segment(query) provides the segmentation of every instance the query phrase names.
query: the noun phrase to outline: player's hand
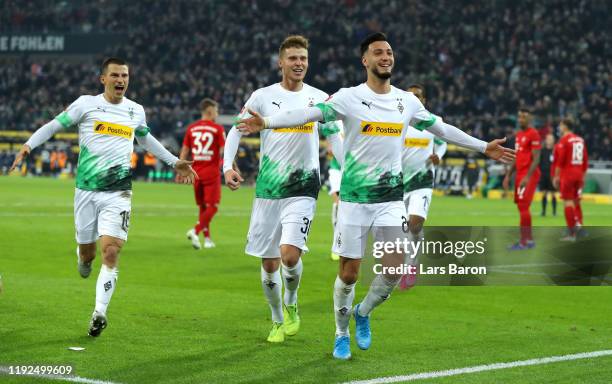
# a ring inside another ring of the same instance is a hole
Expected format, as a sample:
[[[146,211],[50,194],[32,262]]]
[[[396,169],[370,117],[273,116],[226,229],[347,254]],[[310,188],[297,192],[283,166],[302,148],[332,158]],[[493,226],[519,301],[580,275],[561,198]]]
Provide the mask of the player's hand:
[[[519,184],[519,188],[525,188],[527,185],[529,181],[529,178],[527,177],[523,177],[520,182]]]
[[[252,133],[256,133],[259,132],[265,128],[264,118],[258,113],[249,109],[247,110],[251,117],[237,121],[237,129],[244,135],[248,135]]]
[[[23,160],[24,159],[30,154],[31,150],[31,148],[27,145],[25,143],[15,157],[15,159],[8,172],[9,173],[10,173],[19,165],[20,165]]]
[[[553,185],[556,190],[559,190],[560,182],[560,178],[558,177],[554,177],[552,181]]]
[[[197,174],[190,165],[193,164],[193,161],[182,160],[178,160],[175,165],[175,169],[177,173],[177,182],[185,184],[194,184],[195,180],[199,178]]]
[[[437,154],[431,154],[428,159],[432,164],[436,166],[440,164],[440,159]]]
[[[230,169],[224,173],[224,176],[226,184],[231,190],[237,190],[240,186],[241,182],[245,181],[244,180],[236,170]]]
[[[509,174],[506,174],[503,180],[502,185],[503,188],[506,192],[509,188],[510,182],[510,178]]]
[[[511,164],[515,159],[515,150],[502,146],[506,142],[507,138],[501,139],[495,139],[488,143],[486,149],[484,153],[487,157],[501,162],[505,164]]]

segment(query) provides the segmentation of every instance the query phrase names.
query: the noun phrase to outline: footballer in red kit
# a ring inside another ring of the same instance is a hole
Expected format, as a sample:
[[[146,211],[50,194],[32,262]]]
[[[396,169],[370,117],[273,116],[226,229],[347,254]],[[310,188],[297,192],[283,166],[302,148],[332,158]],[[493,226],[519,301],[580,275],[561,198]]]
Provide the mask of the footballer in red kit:
[[[585,144],[583,138],[574,133],[574,124],[572,120],[568,119],[563,119],[559,126],[561,137],[559,141],[555,146],[553,157],[553,183],[560,193],[561,197],[564,202],[564,209],[566,222],[568,229],[568,235],[562,238],[563,241],[575,241],[577,233],[583,224],[583,219],[580,201],[582,188],[584,184],[584,179],[588,166],[588,158],[587,149]]]
[[[541,174],[539,167],[540,154],[541,150],[541,141],[540,136],[537,130],[530,126],[531,114],[529,110],[525,108],[521,108],[518,113],[518,123],[520,129],[516,136],[515,141],[516,159],[514,163],[506,174],[503,184],[504,188],[508,188],[511,175],[516,171],[514,191],[514,200],[519,211],[520,219],[520,241],[508,248],[511,250],[516,250],[529,249],[535,246],[532,235],[532,228],[530,208]]]
[[[199,219],[195,226],[187,232],[187,236],[196,250],[201,248],[199,237],[201,231],[204,235],[204,248],[211,248],[215,246],[210,235],[210,223],[217,211],[221,195],[221,179],[220,164],[223,154],[223,149],[225,142],[225,133],[223,127],[215,122],[218,115],[218,103],[208,98],[202,101],[200,107],[202,118],[188,126],[184,139],[180,155],[181,159],[193,158],[193,168],[200,178],[194,183],[195,199],[199,209]]]

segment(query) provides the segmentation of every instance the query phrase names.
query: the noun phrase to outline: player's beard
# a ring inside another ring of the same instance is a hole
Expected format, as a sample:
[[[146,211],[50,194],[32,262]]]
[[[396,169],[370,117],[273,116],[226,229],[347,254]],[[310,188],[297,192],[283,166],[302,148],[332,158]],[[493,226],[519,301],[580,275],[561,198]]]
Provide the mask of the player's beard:
[[[372,69],[372,73],[377,77],[382,80],[386,80],[391,78],[392,73],[391,71],[382,73],[378,71],[378,67],[376,66]]]

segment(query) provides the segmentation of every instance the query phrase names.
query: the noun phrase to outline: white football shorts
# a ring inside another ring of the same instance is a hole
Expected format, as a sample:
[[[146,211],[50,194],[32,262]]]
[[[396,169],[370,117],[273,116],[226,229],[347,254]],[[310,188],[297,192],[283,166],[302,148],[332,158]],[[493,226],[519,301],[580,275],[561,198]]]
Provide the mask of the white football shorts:
[[[96,242],[100,236],[106,235],[124,240],[127,240],[131,209],[131,203],[132,191],[128,190],[124,191],[110,191],[106,192],[98,191],[87,191],[76,188],[74,200],[74,213],[76,233],[76,240],[78,244],[88,244]]]
[[[369,233],[375,234],[377,240],[389,241],[402,240],[406,237],[407,225],[406,211],[402,201],[395,201],[379,203],[356,203],[340,201],[338,211],[338,221],[335,228],[332,252],[347,258],[360,259],[364,256]]]
[[[419,216],[425,219],[427,218],[428,212],[431,202],[432,197],[433,189],[429,188],[421,188],[405,193],[404,194],[404,202],[406,211],[410,217],[410,215],[414,215]]]
[[[316,200],[311,197],[291,197],[282,199],[270,199],[256,198],[254,202],[248,234],[245,252],[250,255],[262,258],[280,258],[280,246],[286,244],[295,246],[305,252],[309,251],[306,245],[316,206]]]

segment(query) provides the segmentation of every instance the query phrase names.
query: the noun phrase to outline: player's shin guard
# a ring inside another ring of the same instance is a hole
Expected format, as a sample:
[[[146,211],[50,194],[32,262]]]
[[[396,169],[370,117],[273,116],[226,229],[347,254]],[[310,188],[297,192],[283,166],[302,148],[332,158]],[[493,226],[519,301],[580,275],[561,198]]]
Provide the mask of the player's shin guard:
[[[395,287],[397,283],[397,279],[392,281],[382,275],[377,275],[372,282],[368,293],[364,299],[359,305],[359,316],[368,316],[372,310],[388,298]]]
[[[576,225],[578,225],[582,226],[583,224],[583,216],[580,201],[579,199],[575,200],[574,201],[574,212],[576,219]]]
[[[576,220],[575,211],[574,207],[570,206],[566,206],[564,210],[566,222],[570,234],[574,234],[574,228],[576,224]]]
[[[262,288],[271,310],[272,321],[278,323],[283,323],[283,316],[281,294],[281,288],[282,284],[281,279],[280,269],[272,273],[266,272],[262,265],[261,270],[261,276]]]
[[[96,311],[102,314],[106,314],[107,309],[116,285],[118,273],[117,268],[110,268],[105,265],[102,265],[96,284],[96,298],[95,311]]]
[[[196,235],[200,233],[204,229],[205,215],[205,210],[206,210],[205,206],[199,206],[199,218],[195,228]]]
[[[342,281],[337,275],[334,286],[334,308],[336,327],[336,336],[349,336],[349,322],[351,315],[351,309],[355,294],[354,290],[355,286],[355,283],[351,284],[347,284]]]
[[[284,280],[285,291],[284,294],[284,301],[285,305],[293,305],[297,303],[297,294],[302,273],[303,267],[301,257],[296,264],[292,267],[288,267],[282,264],[282,272]]]
[[[212,219],[218,210],[217,206],[215,205],[209,205],[211,204],[207,205],[205,210],[203,214],[203,221],[202,223],[204,235],[206,238],[210,238],[210,223]]]
[[[521,204],[518,206],[520,215],[520,223],[521,237],[520,241],[524,246],[528,241],[532,240],[532,227],[531,216],[528,205],[523,205]]]

